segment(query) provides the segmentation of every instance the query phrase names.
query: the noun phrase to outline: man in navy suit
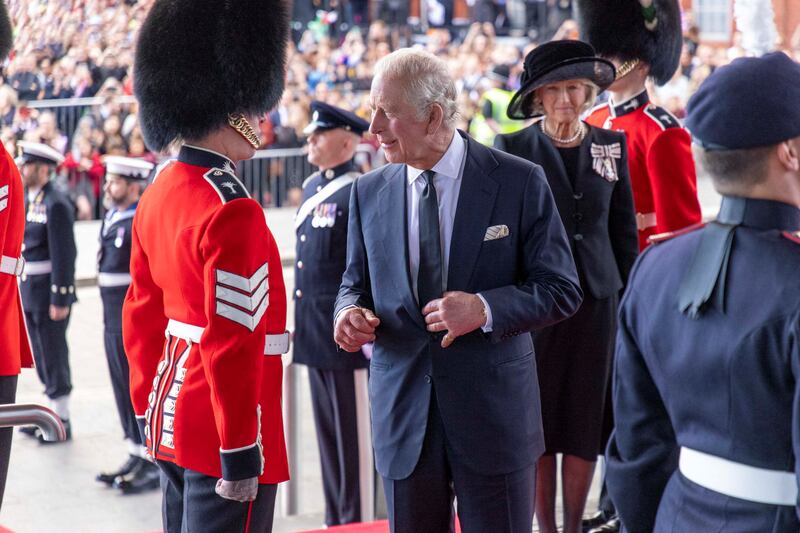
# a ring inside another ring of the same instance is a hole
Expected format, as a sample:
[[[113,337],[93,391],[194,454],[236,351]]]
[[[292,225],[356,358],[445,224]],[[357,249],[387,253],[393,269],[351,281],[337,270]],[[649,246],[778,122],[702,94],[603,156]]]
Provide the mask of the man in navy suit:
[[[353,186],[350,203],[347,263],[335,308],[335,340],[342,349],[354,353],[366,342],[374,341],[369,388],[377,468],[384,481],[392,532],[447,532],[454,528],[453,497],[457,497],[462,532],[531,532],[536,461],[544,449],[537,378],[530,331],[558,322],[574,313],[583,299],[569,244],[541,167],[483,146],[455,128],[457,90],[444,62],[427,52],[405,49],[386,56],[376,67],[371,93],[373,116],[370,131],[377,136],[390,164],[363,176]]]

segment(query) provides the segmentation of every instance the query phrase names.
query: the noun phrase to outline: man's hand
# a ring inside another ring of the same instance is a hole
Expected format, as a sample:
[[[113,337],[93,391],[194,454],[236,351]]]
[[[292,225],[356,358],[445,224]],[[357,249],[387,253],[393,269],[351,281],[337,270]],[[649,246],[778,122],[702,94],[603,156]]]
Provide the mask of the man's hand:
[[[61,307],[63,306],[49,305],[49,316],[51,320],[56,321],[60,321],[64,320],[68,317],[70,310],[69,306]]]
[[[246,479],[234,481],[230,481],[219,478],[216,484],[215,491],[220,497],[230,500],[241,502],[248,502],[256,499],[258,488],[258,477],[252,477]]]
[[[335,324],[334,331],[334,340],[342,349],[348,352],[358,352],[364,344],[375,340],[375,329],[380,325],[380,320],[371,310],[358,307],[354,307],[340,312]]]
[[[441,343],[442,348],[447,348],[458,337],[481,327],[485,325],[487,319],[484,305],[480,297],[476,295],[458,291],[444,292],[443,297],[429,302],[422,310],[427,326],[428,331],[434,332],[447,331]]]

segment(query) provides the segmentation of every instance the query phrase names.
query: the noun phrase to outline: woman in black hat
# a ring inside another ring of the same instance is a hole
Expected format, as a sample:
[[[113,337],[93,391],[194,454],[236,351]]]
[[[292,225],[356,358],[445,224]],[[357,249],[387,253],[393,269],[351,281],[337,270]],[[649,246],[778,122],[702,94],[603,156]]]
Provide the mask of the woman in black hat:
[[[612,353],[618,297],[638,252],[637,232],[626,155],[625,134],[595,128],[581,121],[580,116],[592,106],[597,93],[607,88],[614,80],[615,70],[611,63],[596,56],[592,47],[584,42],[564,40],[545,43],[526,56],[521,87],[509,103],[508,116],[517,119],[540,118],[522,131],[497,137],[494,146],[543,166],[569,238],[584,293],[583,304],[572,318],[535,333],[534,340],[541,390],[543,424],[547,449],[537,466],[536,517],[542,532],[556,532],[555,509],[556,467],[555,453],[563,453],[564,533],[579,533],[581,519],[597,456],[603,449],[603,411]]]

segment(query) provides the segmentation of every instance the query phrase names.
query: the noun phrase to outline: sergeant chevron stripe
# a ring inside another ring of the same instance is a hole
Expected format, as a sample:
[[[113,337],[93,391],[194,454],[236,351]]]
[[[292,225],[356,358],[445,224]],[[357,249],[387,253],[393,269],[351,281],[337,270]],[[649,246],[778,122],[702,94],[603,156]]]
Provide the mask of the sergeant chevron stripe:
[[[219,269],[215,273],[216,281],[215,294],[217,299],[216,306],[216,311],[218,315],[240,324],[253,332],[268,308],[268,264],[264,263],[253,275],[248,278]]]
[[[8,203],[9,187],[7,184],[6,186],[0,187],[0,212],[7,208]]]

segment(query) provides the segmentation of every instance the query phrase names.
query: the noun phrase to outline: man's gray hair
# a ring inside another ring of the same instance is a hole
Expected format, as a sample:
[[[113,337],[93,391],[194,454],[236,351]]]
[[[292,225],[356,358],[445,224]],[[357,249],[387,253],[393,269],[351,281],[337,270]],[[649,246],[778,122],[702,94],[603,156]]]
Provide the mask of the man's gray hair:
[[[457,90],[452,76],[445,62],[431,53],[420,49],[402,48],[386,56],[377,62],[374,68],[374,79],[380,78],[400,82],[406,90],[405,95],[408,103],[416,109],[418,119],[424,119],[427,115],[429,108],[432,104],[439,104],[444,112],[443,121],[446,127],[453,127],[458,116],[457,101]]]

